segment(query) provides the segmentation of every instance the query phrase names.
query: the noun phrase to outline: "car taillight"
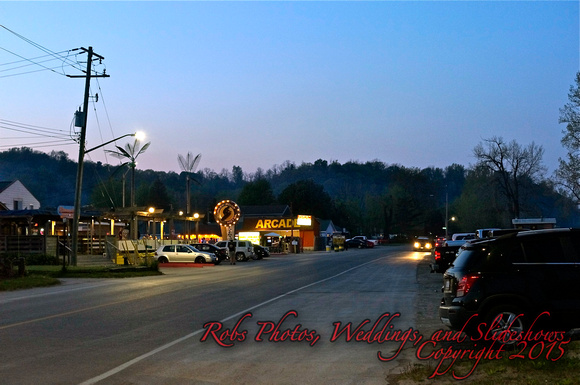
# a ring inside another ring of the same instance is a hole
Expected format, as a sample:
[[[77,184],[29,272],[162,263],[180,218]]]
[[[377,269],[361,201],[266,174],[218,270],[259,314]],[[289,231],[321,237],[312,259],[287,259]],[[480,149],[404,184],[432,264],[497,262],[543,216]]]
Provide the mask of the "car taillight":
[[[437,260],[441,259],[441,252],[439,251],[435,251],[434,256],[436,261],[439,261]]]
[[[458,283],[456,295],[457,297],[461,297],[466,295],[471,289],[474,284],[480,277],[481,276],[476,275],[473,275],[469,276],[464,276]]]

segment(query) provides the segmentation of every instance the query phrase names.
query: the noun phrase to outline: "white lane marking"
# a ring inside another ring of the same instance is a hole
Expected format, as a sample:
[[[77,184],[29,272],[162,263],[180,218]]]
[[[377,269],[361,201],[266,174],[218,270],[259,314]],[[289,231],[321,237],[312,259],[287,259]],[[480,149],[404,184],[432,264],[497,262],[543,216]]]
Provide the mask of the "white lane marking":
[[[53,289],[51,290],[36,294],[25,293],[21,293],[25,295],[21,295],[14,293],[4,293],[4,295],[0,295],[0,304],[3,304],[16,301],[42,297],[46,296],[55,295],[81,290],[91,289],[92,288],[116,284],[116,282],[112,281],[104,282],[86,283],[82,282],[69,284],[64,284],[65,286],[52,287],[47,289]],[[69,286],[74,284],[83,285],[81,286]],[[36,290],[34,289],[27,289],[30,290]],[[43,289],[45,290],[48,288]]]
[[[106,372],[83,382],[78,385],[91,385],[110,377],[137,363],[158,353],[203,332],[206,329],[199,329],[191,333],[168,343],[135,358]],[[386,257],[382,257],[359,265],[346,270],[333,276],[314,282],[275,297],[225,318],[220,321],[222,323],[238,317],[248,312],[278,300],[284,297],[310,287],[335,278],[354,270],[377,261]]]

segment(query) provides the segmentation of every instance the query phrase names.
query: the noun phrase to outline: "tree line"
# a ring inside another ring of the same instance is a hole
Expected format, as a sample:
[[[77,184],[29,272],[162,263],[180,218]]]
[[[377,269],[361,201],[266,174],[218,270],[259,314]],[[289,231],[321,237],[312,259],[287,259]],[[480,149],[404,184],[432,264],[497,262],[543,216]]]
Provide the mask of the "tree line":
[[[542,162],[543,148],[535,143],[524,145],[495,136],[484,140],[474,147],[475,165],[468,167],[454,163],[444,168],[417,168],[385,163],[379,160],[365,162],[351,161],[344,163],[319,159],[312,163],[297,164],[287,161],[270,169],[247,173],[237,166],[217,172],[207,168],[195,172],[192,157],[175,160],[181,165],[182,173],[134,169],[134,188],[127,174],[128,169],[99,162],[85,162],[82,202],[84,206],[108,210],[131,206],[128,199],[133,191],[136,206],[153,206],[174,212],[185,211],[189,199],[191,212],[206,213],[205,219],[211,221],[213,209],[221,199],[233,199],[241,206],[281,204],[289,205],[294,215],[305,214],[332,221],[352,233],[371,235],[394,234],[442,234],[446,219],[449,224],[449,233],[487,227],[512,227],[511,220],[515,218],[554,217],[560,227],[579,227],[580,173],[579,153],[580,149],[580,72],[575,85],[570,88],[569,101],[560,111],[560,122],[567,124],[562,143],[568,151],[567,159],[560,159],[560,167],[553,177],[546,177]],[[0,180],[20,179],[40,201],[43,207],[73,204],[77,164],[60,150],[47,154],[24,147],[0,152]]]

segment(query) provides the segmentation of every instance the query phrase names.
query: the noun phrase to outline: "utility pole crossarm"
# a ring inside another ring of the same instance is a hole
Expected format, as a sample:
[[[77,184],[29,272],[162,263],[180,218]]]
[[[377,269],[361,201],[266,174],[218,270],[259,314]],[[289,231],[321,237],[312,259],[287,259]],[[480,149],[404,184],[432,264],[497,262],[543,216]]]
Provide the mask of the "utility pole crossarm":
[[[106,78],[111,76],[107,74],[102,74],[100,75],[66,75],[67,77],[72,78],[88,78],[86,77],[93,78]]]
[[[93,78],[110,77],[110,75],[108,75],[104,72],[100,75],[91,75],[90,72],[90,67],[89,62],[90,64],[93,60],[93,56],[94,57],[98,58],[99,62],[105,59],[104,57],[93,52],[92,47],[88,49],[87,49],[83,47],[75,49],[73,51],[77,50],[81,50],[89,54],[89,56],[87,66],[87,70],[84,75],[66,75],[67,77],[72,78],[88,78],[86,77]]]

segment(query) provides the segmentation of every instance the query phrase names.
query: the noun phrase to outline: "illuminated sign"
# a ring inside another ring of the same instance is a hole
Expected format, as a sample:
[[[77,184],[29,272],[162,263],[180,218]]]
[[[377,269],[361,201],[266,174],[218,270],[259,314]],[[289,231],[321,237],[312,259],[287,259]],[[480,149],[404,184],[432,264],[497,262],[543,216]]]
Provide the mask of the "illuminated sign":
[[[241,232],[240,231],[238,240],[247,240],[251,242],[253,244],[260,244],[260,233],[258,232]]]
[[[291,228],[292,226],[293,219],[265,219],[261,220],[258,220],[258,221],[255,227],[257,229],[268,229],[287,228]],[[295,227],[297,225],[295,219],[294,222]]]
[[[217,204],[214,210],[214,218],[219,225],[226,227],[230,227],[235,225],[239,219],[241,215],[241,211],[239,207],[235,202],[228,200],[224,200]]]
[[[289,218],[287,219],[262,219],[258,220],[256,224],[255,229],[278,229],[285,228],[289,229],[293,227],[299,227],[296,220]]]
[[[74,216],[74,207],[72,206],[58,206],[57,211],[61,218],[66,219],[72,219]]]
[[[311,230],[314,222],[312,219],[311,225],[300,225],[298,218],[251,218],[245,217],[243,223],[243,227],[240,231],[250,232],[255,231],[261,232],[266,231],[289,231],[293,229],[298,230]]]
[[[312,224],[312,217],[309,215],[298,215],[296,223],[300,226],[311,226]]]

